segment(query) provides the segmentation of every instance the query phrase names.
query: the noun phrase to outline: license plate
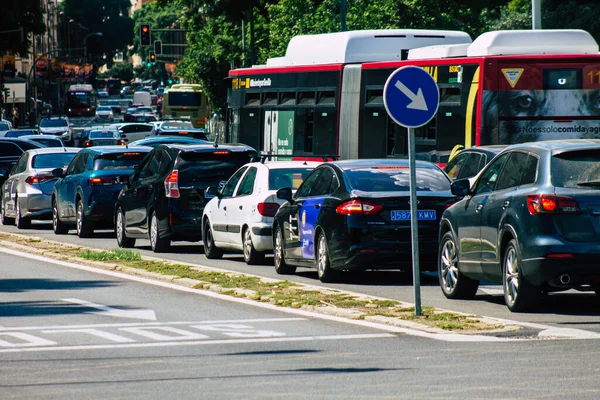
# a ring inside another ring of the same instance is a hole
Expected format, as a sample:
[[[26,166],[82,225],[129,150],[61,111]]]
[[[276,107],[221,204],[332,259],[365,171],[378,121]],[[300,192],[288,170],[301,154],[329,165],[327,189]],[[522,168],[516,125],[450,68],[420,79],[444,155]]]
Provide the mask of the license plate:
[[[395,210],[391,212],[391,221],[411,221],[411,214],[410,210]],[[417,213],[418,220],[422,220],[427,221],[436,220],[436,210],[418,210]]]

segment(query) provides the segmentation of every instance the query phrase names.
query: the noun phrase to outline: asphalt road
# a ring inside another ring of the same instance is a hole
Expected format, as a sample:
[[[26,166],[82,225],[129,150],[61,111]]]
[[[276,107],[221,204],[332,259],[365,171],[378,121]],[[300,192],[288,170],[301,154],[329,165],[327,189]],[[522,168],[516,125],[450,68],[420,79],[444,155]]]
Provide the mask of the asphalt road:
[[[597,340],[539,340],[495,343],[452,343],[393,333],[371,327],[327,320],[246,304],[237,299],[222,299],[109,275],[42,262],[0,253],[0,397],[4,399],[100,399],[115,398],[172,399],[267,399],[274,398],[307,399],[437,399],[494,398],[595,399],[600,389]]]
[[[500,285],[482,285],[476,299],[472,301],[447,300],[442,294],[435,274],[427,274],[421,278],[421,292],[422,304],[450,310],[518,321],[543,324],[565,328],[573,328],[600,333],[600,299],[593,293],[585,293],[573,291],[550,294],[543,307],[537,313],[512,313],[505,307]],[[414,302],[414,291],[411,278],[398,271],[371,271],[345,274],[343,283],[321,284],[316,275],[316,270],[299,268],[297,274],[283,277],[287,279],[306,284],[319,285],[398,300],[405,302]],[[221,260],[207,260],[203,253],[203,246],[199,243],[175,242],[171,251],[159,256],[167,259],[194,263],[216,267],[244,273],[250,273],[266,277],[283,278],[274,271],[271,258],[267,258],[265,264],[257,266],[249,266],[244,263],[241,254],[228,254]],[[0,231],[15,232],[104,249],[114,249],[118,247],[111,231],[97,231],[92,239],[78,239],[73,229],[68,236],[55,236],[49,223],[35,222],[32,230],[19,230],[13,226],[0,226]],[[157,256],[150,250],[149,241],[138,240],[136,248],[144,255]]]

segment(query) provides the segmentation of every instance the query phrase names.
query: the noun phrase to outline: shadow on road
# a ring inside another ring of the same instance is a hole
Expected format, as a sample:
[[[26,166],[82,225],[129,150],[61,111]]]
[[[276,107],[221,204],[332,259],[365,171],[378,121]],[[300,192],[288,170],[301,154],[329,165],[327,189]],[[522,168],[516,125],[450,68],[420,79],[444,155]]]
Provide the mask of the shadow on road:
[[[77,290],[89,288],[99,288],[115,286],[119,284],[117,281],[102,281],[98,280],[86,281],[67,281],[48,279],[0,279],[0,293],[4,292],[9,293],[17,293],[38,290]]]

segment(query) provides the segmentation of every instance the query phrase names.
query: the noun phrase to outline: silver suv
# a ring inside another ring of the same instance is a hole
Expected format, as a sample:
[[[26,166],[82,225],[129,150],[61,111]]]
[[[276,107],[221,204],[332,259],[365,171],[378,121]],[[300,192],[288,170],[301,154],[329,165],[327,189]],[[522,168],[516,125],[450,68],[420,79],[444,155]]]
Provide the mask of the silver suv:
[[[41,134],[53,135],[61,138],[67,145],[72,145],[73,141],[73,131],[69,119],[66,117],[63,116],[59,117],[47,117],[42,119],[39,125],[39,130]]]

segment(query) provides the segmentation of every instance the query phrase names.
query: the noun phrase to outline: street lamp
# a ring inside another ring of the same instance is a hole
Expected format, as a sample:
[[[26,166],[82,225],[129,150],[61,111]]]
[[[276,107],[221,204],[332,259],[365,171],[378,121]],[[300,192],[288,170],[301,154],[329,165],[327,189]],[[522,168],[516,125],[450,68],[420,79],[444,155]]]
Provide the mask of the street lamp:
[[[87,62],[87,39],[91,36],[103,36],[103,33],[101,32],[94,32],[86,35],[83,40],[84,52],[84,57],[86,60]]]

